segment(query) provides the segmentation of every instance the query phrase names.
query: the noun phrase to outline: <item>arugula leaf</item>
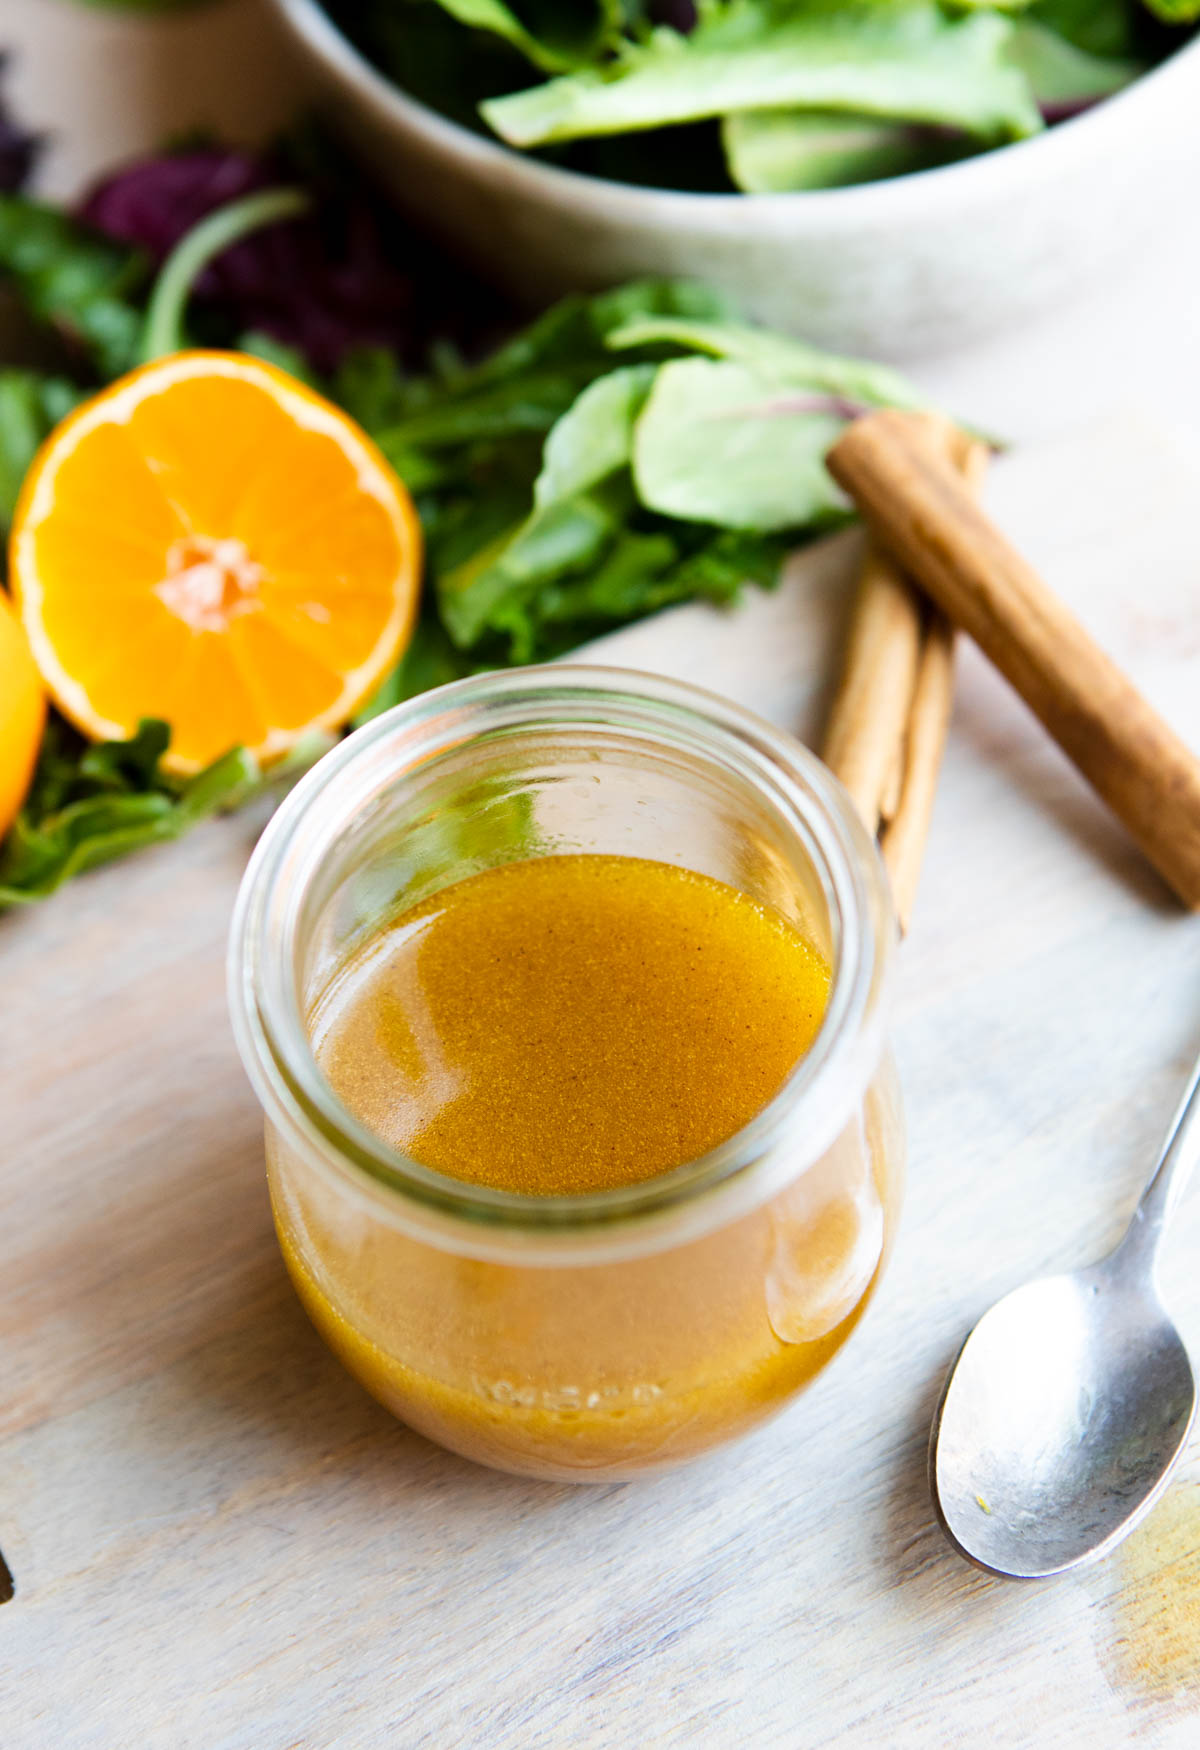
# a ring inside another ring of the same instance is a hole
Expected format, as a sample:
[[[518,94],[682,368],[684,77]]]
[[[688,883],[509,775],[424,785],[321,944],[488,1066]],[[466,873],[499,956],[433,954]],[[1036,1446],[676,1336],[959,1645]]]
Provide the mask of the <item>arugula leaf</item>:
[[[629,530],[625,531],[599,565],[578,577],[551,582],[538,591],[526,616],[532,645],[538,638],[572,636],[568,629],[583,624],[621,623],[655,610],[677,597],[669,584],[671,573],[679,567],[680,553],[678,542],[663,531]]]
[[[383,347],[359,347],[347,352],[326,388],[331,397],[368,431],[374,435],[404,416],[408,412],[412,393],[411,380],[403,370],[395,354]]]
[[[147,279],[146,263],[138,253],[104,240],[57,210],[16,195],[0,195],[0,278],[9,280],[22,304],[33,318],[51,325],[83,350],[104,378],[119,376],[136,362],[142,318],[134,300]]]
[[[506,633],[510,639],[510,661],[529,661],[538,643],[536,623],[545,617],[545,610],[531,612],[529,604],[545,587],[598,562],[632,507],[632,493],[627,481],[612,490],[593,491],[629,467],[634,426],[658,370],[653,364],[611,368],[585,388],[551,428],[542,453],[542,465],[532,486],[532,509],[515,527],[508,523],[480,540],[464,560],[440,567],[436,591],[442,618],[456,646],[471,649],[489,634]],[[446,560],[446,543],[441,543],[437,555]]]
[[[67,379],[30,370],[0,369],[0,530],[6,528],[11,521],[21,484],[39,446],[54,426],[71,411],[81,398],[81,392]]]
[[[595,370],[594,361],[580,358],[558,368],[551,367],[497,382],[484,381],[478,386],[436,398],[385,429],[378,438],[385,450],[452,447],[484,440],[496,440],[526,433],[543,434],[569,407]]]
[[[231,751],[191,779],[180,783],[161,773],[160,761],[171,735],[167,724],[147,719],[130,739],[89,746],[59,718],[50,716],[31,791],[18,818],[0,847],[0,909],[46,897],[75,875],[151,844],[172,840],[215,811],[238,807],[260,784],[257,764],[241,749]]]
[[[1012,23],[994,12],[951,17],[933,0],[852,0],[834,7],[825,0],[730,0],[728,5],[707,10],[689,37],[661,28],[644,44],[626,43],[612,66],[564,76],[532,89],[484,102],[481,114],[505,141],[519,147],[689,122],[743,111],[795,106],[903,119],[959,129],[989,143],[1021,138],[1038,131],[1043,123],[1022,76],[1005,58]]]
[[[485,632],[523,632],[523,625],[514,629],[509,611],[514,601],[524,603],[545,583],[580,572],[597,561],[618,531],[630,506],[599,490],[558,501],[481,550],[463,564],[442,574],[437,581],[437,597],[441,618],[455,644],[468,650],[479,643]],[[509,660],[517,662],[532,660],[518,634]]]
[[[748,581],[770,588],[778,579],[785,546],[766,536],[738,534],[727,531],[703,531],[702,542],[691,551],[681,551],[679,542],[660,530],[650,532],[628,531],[600,567],[586,576],[542,589],[533,606],[543,628],[566,626],[573,644],[585,629],[592,635],[685,601],[701,599],[720,605],[732,604]]]
[[[650,517],[646,528],[627,527],[619,533],[602,560],[578,575],[553,580],[526,597],[512,596],[494,611],[494,620],[508,636],[508,652],[523,651],[522,660],[550,660],[616,627],[685,601],[704,600],[716,605],[730,605],[749,581],[769,588],[777,582],[787,544],[772,536],[690,527]]]
[[[597,373],[612,367],[603,355],[610,336],[637,319],[732,320],[732,307],[722,295],[696,281],[647,277],[592,296],[572,295],[562,299],[482,362],[445,387],[446,395],[468,396],[500,381],[516,383],[534,372],[567,366],[581,372],[593,366]]]

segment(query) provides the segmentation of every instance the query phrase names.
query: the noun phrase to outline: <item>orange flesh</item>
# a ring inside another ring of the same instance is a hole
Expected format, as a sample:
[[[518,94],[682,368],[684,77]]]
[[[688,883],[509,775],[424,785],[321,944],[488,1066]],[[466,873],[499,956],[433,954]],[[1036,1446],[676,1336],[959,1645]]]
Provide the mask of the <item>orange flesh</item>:
[[[13,525],[13,579],[37,662],[61,709],[91,736],[129,734],[142,717],[162,717],[173,727],[168,766],[191,772],[239,744],[270,761],[312,728],[336,728],[372,692],[408,638],[419,591],[420,536],[412,501],[382,456],[347,416],[277,369],[245,356],[195,353],[159,360],[106,389],[56,428],[28,474]]]

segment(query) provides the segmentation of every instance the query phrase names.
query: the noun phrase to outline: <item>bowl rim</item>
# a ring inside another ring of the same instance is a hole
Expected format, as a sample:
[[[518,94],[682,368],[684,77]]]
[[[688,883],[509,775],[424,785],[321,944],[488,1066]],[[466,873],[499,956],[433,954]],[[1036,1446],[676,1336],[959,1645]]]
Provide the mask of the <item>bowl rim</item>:
[[[926,205],[930,190],[948,189],[961,198],[977,197],[998,179],[1041,178],[1053,170],[1047,160],[1053,152],[1061,169],[1071,156],[1087,155],[1099,130],[1118,121],[1173,78],[1200,73],[1200,32],[1121,90],[1040,133],[943,165],[845,187],[767,193],[686,191],[627,183],[548,163],[455,122],[404,90],[364,55],[334,21],[321,0],[269,0],[276,13],[328,71],[336,75],[388,121],[424,136],[427,142],[478,174],[499,173],[523,191],[597,210],[620,204],[639,208],[647,221],[671,209],[690,220],[736,212],[795,217],[805,214],[828,221],[864,222],[878,208]]]

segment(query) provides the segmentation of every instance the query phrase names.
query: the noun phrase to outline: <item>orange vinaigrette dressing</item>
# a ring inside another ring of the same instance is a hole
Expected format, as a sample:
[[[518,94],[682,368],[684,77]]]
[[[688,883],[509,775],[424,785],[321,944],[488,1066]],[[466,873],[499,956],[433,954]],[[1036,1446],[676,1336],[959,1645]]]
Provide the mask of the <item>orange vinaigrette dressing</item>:
[[[779,914],[718,880],[655,861],[580,853],[508,865],[462,880],[394,919],[330,982],[309,1019],[316,1059],[345,1106],[393,1147],[457,1179],[532,1195],[591,1192],[647,1180],[697,1157],[737,1132],[773,1098],[814,1041],[828,1000],[830,970],[821,953]],[[501,1264],[444,1251],[391,1224],[359,1223],[298,1171],[283,1142],[269,1135],[272,1193],[284,1256],[310,1315],[335,1352],[377,1397],[418,1430],[482,1462],[543,1476],[626,1475],[685,1458],[760,1421],[815,1375],[845,1341],[864,1308],[886,1253],[898,1197],[899,1145],[895,1108],[883,1083],[869,1089],[862,1115],[824,1157],[766,1204],[716,1230],[659,1251],[571,1267]]]
[[[350,1111],[396,1149],[459,1179],[532,1195],[594,1192],[645,1180],[698,1157],[740,1130],[776,1093],[816,1036],[828,997],[829,966],[783,917],[721,882],[672,865],[632,858],[572,854],[507,865],[464,880],[404,914],[343,975],[320,1008],[316,1029],[317,1056],[326,1075]]]

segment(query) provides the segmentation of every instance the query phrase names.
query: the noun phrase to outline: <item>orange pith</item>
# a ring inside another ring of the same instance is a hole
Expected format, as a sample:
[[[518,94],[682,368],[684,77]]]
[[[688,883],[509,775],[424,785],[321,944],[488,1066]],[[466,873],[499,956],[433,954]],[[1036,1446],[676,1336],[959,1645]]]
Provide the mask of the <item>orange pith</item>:
[[[267,762],[283,754],[311,729],[338,727],[372,694],[410,638],[420,585],[420,531],[410,496],[378,450],[347,415],[279,369],[242,353],[187,352],[156,361],[109,387],[54,431],[26,477],[13,525],[11,579],[35,659],[57,704],[84,732],[96,738],[128,736],[143,717],[162,717],[172,726],[168,767],[189,774],[238,744]]]

